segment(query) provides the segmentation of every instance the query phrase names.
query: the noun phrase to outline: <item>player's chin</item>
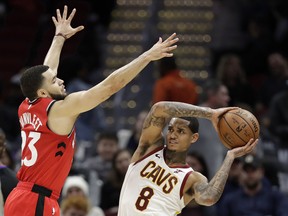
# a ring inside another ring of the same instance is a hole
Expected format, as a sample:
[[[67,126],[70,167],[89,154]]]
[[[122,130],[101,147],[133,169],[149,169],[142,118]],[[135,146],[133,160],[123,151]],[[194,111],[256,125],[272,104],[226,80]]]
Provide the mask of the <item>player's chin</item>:
[[[167,148],[168,146],[169,151],[170,150],[176,151],[178,148],[178,144],[174,144],[168,143]]]
[[[67,95],[66,93],[61,93],[59,94],[51,94],[51,97],[55,100],[64,100]]]
[[[60,92],[61,97],[65,98],[68,94],[67,93],[65,89]]]

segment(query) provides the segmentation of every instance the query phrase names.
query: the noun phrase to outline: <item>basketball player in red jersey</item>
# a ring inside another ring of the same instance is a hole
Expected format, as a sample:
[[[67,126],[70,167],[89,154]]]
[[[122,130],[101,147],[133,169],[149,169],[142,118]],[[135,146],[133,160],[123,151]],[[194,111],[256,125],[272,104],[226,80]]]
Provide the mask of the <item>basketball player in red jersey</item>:
[[[240,157],[252,151],[255,147],[258,141],[251,139],[245,146],[229,150],[223,162],[221,167],[212,179],[208,182],[206,177],[192,169],[186,162],[186,155],[191,144],[195,143],[199,137],[198,130],[199,124],[197,118],[205,118],[211,121],[217,131],[218,118],[233,107],[214,109],[177,102],[158,102],[152,107],[145,120],[138,146],[131,159],[121,190],[119,205],[118,216],[174,216],[180,214],[181,211],[190,201],[195,200],[198,204],[210,206],[216,203],[222,194],[232,162],[235,158]],[[168,122],[168,130],[164,139],[163,130]]]
[[[150,49],[128,64],[117,70],[97,85],[86,91],[82,91],[67,95],[65,89],[63,80],[57,78],[57,70],[61,51],[64,41],[83,29],[83,25],[73,29],[70,24],[75,14],[76,10],[74,9],[71,14],[67,17],[67,6],[65,6],[62,16],[57,9],[57,16],[52,18],[56,28],[55,35],[50,48],[45,58],[43,65],[35,66],[26,70],[23,74],[20,81],[22,92],[26,98],[20,106],[18,112],[21,129],[22,141],[22,146],[21,167],[17,174],[17,176],[20,182],[17,186],[10,194],[5,205],[5,216],[43,216],[60,215],[59,208],[57,201],[62,187],[71,167],[72,163],[75,145],[75,132],[74,125],[79,114],[92,109],[107,99],[122,88],[136,76],[149,62],[174,55],[170,52],[177,48],[175,44],[178,40],[175,33],[163,42],[160,37],[157,43]]]

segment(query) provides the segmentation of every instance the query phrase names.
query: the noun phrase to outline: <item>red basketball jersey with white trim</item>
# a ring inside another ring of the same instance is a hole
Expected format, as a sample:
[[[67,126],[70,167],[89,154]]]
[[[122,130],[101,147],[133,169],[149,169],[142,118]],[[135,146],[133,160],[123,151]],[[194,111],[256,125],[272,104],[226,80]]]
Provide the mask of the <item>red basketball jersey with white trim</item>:
[[[65,136],[56,134],[49,129],[47,125],[48,117],[48,113],[55,100],[48,98],[40,98],[32,102],[27,99],[25,99],[19,107],[18,113],[21,130],[22,144],[21,167],[17,174],[18,180],[26,182],[32,182],[50,189],[58,193],[60,193],[66,178],[71,168],[74,153],[75,137],[76,135],[74,127],[70,134]]]
[[[141,216],[145,215],[154,216],[172,216],[179,214],[185,206],[183,192],[184,185],[188,177],[193,170],[192,168],[187,165],[182,167],[170,167],[165,163],[164,154],[165,149],[161,149],[157,149],[149,154],[140,161],[130,164],[128,169],[122,186],[119,205],[118,216]]]

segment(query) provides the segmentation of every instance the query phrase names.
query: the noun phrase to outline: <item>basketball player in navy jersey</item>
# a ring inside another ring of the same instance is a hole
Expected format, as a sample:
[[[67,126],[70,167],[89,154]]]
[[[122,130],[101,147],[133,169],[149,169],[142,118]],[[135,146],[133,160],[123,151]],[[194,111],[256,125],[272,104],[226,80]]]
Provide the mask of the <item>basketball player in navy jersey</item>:
[[[52,18],[56,28],[52,44],[47,54],[43,65],[34,66],[26,70],[23,74],[20,81],[22,92],[26,98],[19,107],[18,115],[21,128],[22,144],[21,167],[17,174],[19,181],[18,185],[10,194],[6,202],[4,211],[5,216],[43,216],[60,215],[59,206],[57,200],[66,178],[71,168],[75,146],[75,131],[74,126],[78,116],[82,113],[92,109],[107,99],[122,88],[129,82],[147,65],[152,61],[167,57],[173,56],[172,51],[177,47],[175,44],[178,40],[175,33],[163,42],[161,37],[156,44],[150,49],[128,64],[115,71],[104,80],[88,90],[74,93],[67,95],[65,90],[64,81],[57,77],[57,71],[61,50],[65,41],[72,36],[83,29],[83,25],[73,29],[70,24],[76,12],[75,8],[68,17],[68,8],[66,5],[62,14],[57,10],[57,16]]]
[[[215,204],[221,196],[228,176],[229,170],[234,159],[242,156],[252,151],[256,145],[258,141],[251,139],[245,146],[232,149],[228,151],[225,159],[221,167],[209,183],[206,177],[192,169],[186,162],[186,155],[191,144],[195,143],[199,137],[198,130],[199,124],[196,118],[205,118],[211,120],[216,131],[219,117],[232,108],[225,108],[213,109],[205,107],[201,107],[179,102],[157,102],[151,109],[144,122],[141,136],[138,147],[135,151],[125,177],[120,196],[118,216],[140,216],[144,215],[155,216],[173,216],[179,214],[184,207],[193,199],[199,204],[209,206]],[[169,120],[167,136],[165,141],[162,131]]]

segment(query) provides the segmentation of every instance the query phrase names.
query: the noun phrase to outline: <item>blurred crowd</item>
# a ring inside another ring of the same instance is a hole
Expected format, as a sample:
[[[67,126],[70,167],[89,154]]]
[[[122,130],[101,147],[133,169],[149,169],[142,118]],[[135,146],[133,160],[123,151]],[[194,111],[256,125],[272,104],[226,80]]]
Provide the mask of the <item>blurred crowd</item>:
[[[177,63],[177,57],[159,61],[155,70],[160,76],[155,82],[150,104],[163,100],[178,101],[215,108],[231,106],[237,106],[251,111],[257,118],[260,124],[260,142],[256,151],[249,155],[234,162],[222,197],[216,205],[211,207],[200,206],[195,203],[190,203],[183,211],[181,215],[198,216],[223,216],[244,215],[249,212],[253,215],[269,215],[273,208],[274,215],[287,215],[288,177],[288,71],[288,3],[283,0],[262,0],[244,1],[215,0],[215,41],[211,44],[212,61],[210,77],[201,82],[183,77]],[[136,123],[133,128],[124,128],[116,131],[105,124],[105,113],[101,107],[97,108],[80,116],[76,126],[78,142],[73,167],[63,189],[60,201],[63,216],[75,214],[82,216],[89,215],[110,216],[117,215],[118,203],[122,183],[132,155],[137,146],[144,119],[147,114],[147,110],[139,110]],[[11,87],[8,93],[0,87],[3,96],[0,102],[0,142],[5,143],[5,150],[0,150],[0,175],[2,192],[0,201],[5,202],[9,188],[16,184],[17,180],[13,173],[17,171],[20,165],[19,156],[21,152],[21,139],[17,114],[17,108],[23,98],[19,86],[19,76],[17,74],[11,78]],[[199,119],[200,127],[199,132],[200,138],[191,148],[187,162],[195,170],[200,172],[209,179],[213,176],[221,164],[227,150],[223,145],[210,122],[204,119]],[[73,68],[74,76],[70,76],[66,84],[67,91],[72,92],[89,88],[92,84],[90,77],[89,68],[83,58],[76,57],[68,60],[66,70]],[[230,23],[234,28],[229,30],[238,32],[238,41],[229,41],[229,35],[236,32],[226,32],[220,20],[222,15],[233,14],[234,19],[226,19],[227,24],[238,19],[238,23]],[[3,21],[4,14],[10,2],[2,0],[0,6],[0,20]],[[99,19],[103,19],[104,27],[110,19],[100,13]],[[9,184],[2,185],[6,176],[10,176]],[[50,10],[54,7],[47,1],[43,1]],[[20,5],[22,1],[12,0],[13,4]],[[222,27],[222,33],[223,39],[218,35]]]

